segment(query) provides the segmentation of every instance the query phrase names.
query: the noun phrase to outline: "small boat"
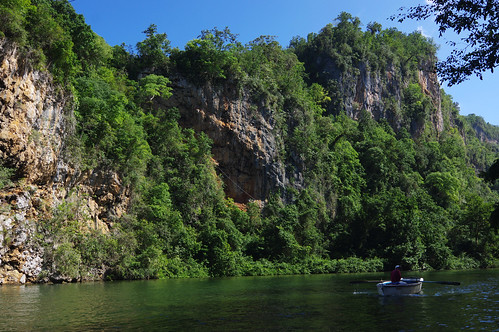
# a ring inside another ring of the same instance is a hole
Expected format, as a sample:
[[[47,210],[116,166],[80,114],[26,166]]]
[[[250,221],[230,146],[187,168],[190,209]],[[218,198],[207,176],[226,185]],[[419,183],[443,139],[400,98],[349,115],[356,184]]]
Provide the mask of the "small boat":
[[[393,283],[390,281],[381,282],[377,284],[378,293],[382,296],[395,296],[416,294],[420,293],[422,289],[422,284],[424,280],[423,278],[404,278],[399,282]]]

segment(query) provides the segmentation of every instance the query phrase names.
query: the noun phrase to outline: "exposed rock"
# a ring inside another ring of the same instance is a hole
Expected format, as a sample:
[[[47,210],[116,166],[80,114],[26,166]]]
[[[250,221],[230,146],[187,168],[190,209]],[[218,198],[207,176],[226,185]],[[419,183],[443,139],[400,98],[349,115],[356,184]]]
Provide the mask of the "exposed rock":
[[[0,38],[0,159],[5,166],[16,170],[16,181],[14,185],[0,190],[0,283],[21,283],[38,281],[43,265],[44,250],[36,239],[37,225],[41,220],[46,220],[51,217],[53,209],[63,202],[78,200],[79,208],[87,227],[105,232],[109,232],[109,225],[127,210],[129,203],[128,189],[115,172],[104,168],[99,168],[82,172],[67,158],[67,137],[74,132],[71,124],[72,112],[72,97],[52,81],[51,76],[47,73],[31,69],[14,45]]]
[[[403,91],[410,81],[400,76],[392,65],[388,65],[385,71],[372,70],[368,63],[360,63],[357,68],[353,68],[351,72],[344,72],[338,68],[333,58],[319,56],[317,61],[322,75],[329,80],[337,82],[338,92],[342,99],[341,104],[347,115],[354,119],[359,119],[362,110],[369,112],[375,120],[386,119],[396,131],[400,128],[404,119],[395,111],[401,108]],[[440,86],[437,75],[433,68],[433,58],[427,61],[421,64],[418,73],[418,81],[423,93],[431,98],[435,110],[430,116],[430,123],[438,134],[444,130],[441,106]],[[413,136],[418,136],[424,129],[424,122],[411,125],[411,132]],[[334,109],[329,111],[334,113]]]
[[[437,75],[433,68],[431,61],[426,61],[428,62],[423,63],[422,68],[418,72],[418,80],[421,87],[422,87],[423,93],[431,98],[435,108],[435,112],[431,114],[430,122],[435,128],[438,133],[441,133],[444,129],[444,123],[442,111],[441,106],[441,99],[440,86]]]
[[[272,112],[261,105],[256,105],[250,101],[250,96],[241,91],[241,94],[228,84],[216,88],[208,84],[198,87],[184,79],[178,78],[172,81],[173,95],[170,99],[161,101],[161,108],[177,107],[180,112],[182,125],[206,133],[213,141],[212,153],[218,165],[218,171],[225,183],[225,190],[228,196],[233,198],[236,202],[244,203],[251,199],[256,200],[264,200],[271,190],[282,189],[290,184],[284,167],[278,156],[278,138],[275,133]]]
[[[68,101],[63,94],[58,91],[48,75],[37,71],[28,71],[18,63],[19,55],[16,48],[7,44],[4,39],[0,44],[0,54],[4,57],[0,63],[0,80],[4,88],[0,90],[0,157],[6,165],[18,169],[18,176],[25,178],[28,183],[47,183],[50,179],[55,170],[57,161],[61,154],[65,132],[65,115],[64,110]]]
[[[303,187],[303,176],[300,158],[293,158],[294,170],[286,169],[278,153],[280,138],[274,127],[273,112],[262,105],[255,103],[244,89],[240,92],[232,86],[230,82],[225,82],[223,86],[215,87],[209,84],[198,86],[180,77],[175,77],[172,82],[173,96],[167,100],[161,101],[158,106],[165,108],[175,107],[179,109],[183,126],[206,133],[213,141],[213,154],[218,166],[218,171],[224,181],[226,194],[239,203],[246,203],[249,199],[264,200],[271,191],[285,192],[288,186],[298,189]],[[371,71],[368,64],[362,64],[350,74],[339,70],[331,58],[319,59],[324,75],[337,82],[344,109],[351,118],[358,119],[362,110],[367,110],[375,120],[387,119],[395,129],[400,129],[403,120],[397,109],[401,109],[402,99],[402,90],[409,84],[396,75],[397,71],[391,66],[386,72]],[[441,109],[440,88],[437,77],[430,62],[422,64],[419,73],[419,83],[423,92],[432,99],[435,111],[430,115],[435,131],[440,132],[444,129]],[[424,129],[424,122],[411,124],[412,135],[418,136]],[[387,105],[388,100],[394,101],[397,105]]]

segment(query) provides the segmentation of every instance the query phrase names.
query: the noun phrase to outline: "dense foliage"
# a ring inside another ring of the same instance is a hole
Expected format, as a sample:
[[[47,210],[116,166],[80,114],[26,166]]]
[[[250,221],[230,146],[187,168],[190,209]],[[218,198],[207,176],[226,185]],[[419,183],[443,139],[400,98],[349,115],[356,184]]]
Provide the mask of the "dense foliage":
[[[477,138],[478,118],[462,118],[451,97],[442,92],[442,109],[445,119],[444,132],[436,133],[428,124],[435,106],[419,85],[417,72],[423,64],[435,57],[435,45],[418,33],[407,34],[372,23],[363,32],[358,19],[343,12],[336,21],[306,39],[295,38],[287,50],[270,37],[263,36],[247,45],[241,45],[229,30],[207,30],[186,45],[184,50],[171,49],[166,35],[152,25],[145,30],[145,39],[130,52],[125,45],[110,47],[94,34],[66,0],[7,0],[0,3],[0,30],[3,36],[18,43],[35,66],[48,69],[75,94],[77,100],[75,112],[76,131],[71,144],[71,161],[78,168],[112,167],[121,174],[133,192],[134,202],[129,214],[116,222],[108,236],[76,226],[87,218],[79,210],[79,198],[72,196],[54,212],[54,217],[39,226],[46,250],[47,271],[75,278],[104,274],[110,278],[139,278],[344,272],[380,270],[399,262],[407,269],[451,269],[496,266],[499,246],[497,223],[491,221],[491,214],[498,199],[497,191],[476,175],[475,169],[486,170],[496,158],[497,144],[485,144]],[[263,103],[271,111],[280,145],[280,155],[285,166],[303,173],[306,189],[272,193],[262,207],[256,202],[249,202],[243,210],[226,197],[211,154],[211,141],[205,134],[181,127],[177,109],[163,109],[154,101],[171,97],[170,75],[181,75],[195,84],[234,85],[250,93],[255,103]],[[398,120],[395,128],[384,119],[376,121],[364,110],[356,121],[345,114],[338,78],[355,78],[364,64],[378,74],[390,68],[402,85],[401,100],[384,100]],[[497,128],[487,128],[491,141],[497,137]],[[415,123],[424,130],[416,136],[411,135]],[[329,74],[322,69],[325,64],[334,66]]]

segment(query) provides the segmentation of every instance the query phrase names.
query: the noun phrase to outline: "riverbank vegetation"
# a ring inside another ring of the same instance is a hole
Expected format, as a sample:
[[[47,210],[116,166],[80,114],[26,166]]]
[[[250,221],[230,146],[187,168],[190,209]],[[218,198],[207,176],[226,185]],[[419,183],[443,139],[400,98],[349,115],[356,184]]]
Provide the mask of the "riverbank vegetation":
[[[182,49],[171,49],[167,36],[151,24],[144,32],[144,39],[132,49],[124,45],[111,47],[92,31],[81,15],[76,14],[68,1],[34,0],[7,0],[0,3],[0,36],[16,42],[34,67],[50,70],[59,83],[74,94],[76,129],[71,141],[71,162],[82,170],[105,165],[119,172],[133,192],[133,204],[128,214],[114,223],[110,234],[89,233],[74,225],[82,216],[76,213],[77,200],[64,203],[40,227],[46,254],[47,270],[75,278],[89,278],[100,274],[112,279],[252,275],[378,271],[400,262],[406,269],[458,269],[497,266],[499,243],[495,206],[499,201],[496,184],[486,182],[476,174],[487,169],[497,157],[498,145],[478,139],[477,128],[485,131],[485,137],[498,138],[498,127],[476,124],[484,121],[477,116],[462,117],[451,97],[441,90],[442,132],[437,131],[431,123],[437,106],[422,90],[417,78],[422,65],[434,61],[436,45],[418,33],[407,34],[372,22],[364,32],[358,19],[344,12],[331,24],[305,38],[295,38],[286,49],[270,37],[263,36],[243,46],[229,29],[204,31]],[[196,84],[232,85],[251,94],[256,103],[265,103],[274,114],[276,135],[282,140],[279,153],[286,166],[294,169],[299,160],[306,189],[271,193],[263,205],[250,201],[243,210],[224,194],[223,184],[211,155],[211,141],[206,134],[179,126],[179,110],[160,108],[155,100],[171,98],[170,78],[177,74]],[[360,109],[357,121],[347,115],[341,83],[356,77],[366,65],[374,76],[389,71],[400,84],[401,102],[388,98],[382,102],[392,105],[390,118],[373,119],[367,111]],[[324,60],[336,69],[332,74],[324,71]]]

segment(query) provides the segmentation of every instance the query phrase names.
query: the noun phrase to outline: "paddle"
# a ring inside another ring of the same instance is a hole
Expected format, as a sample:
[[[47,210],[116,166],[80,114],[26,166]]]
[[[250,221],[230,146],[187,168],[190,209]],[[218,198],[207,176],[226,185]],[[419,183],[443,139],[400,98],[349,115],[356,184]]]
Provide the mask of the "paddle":
[[[460,282],[448,281],[432,281],[420,280],[424,283],[435,283],[449,285],[460,285]],[[410,282],[419,281],[420,278],[418,277],[408,277],[406,278],[402,278],[402,281]],[[412,278],[415,281],[411,281]]]
[[[435,283],[449,285],[460,285],[460,282],[446,281],[421,281],[424,283]],[[350,281],[351,284],[370,283],[377,283],[384,282],[384,280],[358,280],[356,281]],[[402,281],[404,281],[403,279]]]
[[[446,281],[421,281],[424,283],[435,283],[449,285],[460,285],[460,282]]]

